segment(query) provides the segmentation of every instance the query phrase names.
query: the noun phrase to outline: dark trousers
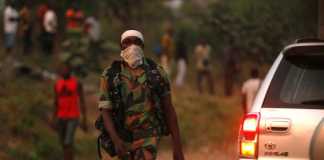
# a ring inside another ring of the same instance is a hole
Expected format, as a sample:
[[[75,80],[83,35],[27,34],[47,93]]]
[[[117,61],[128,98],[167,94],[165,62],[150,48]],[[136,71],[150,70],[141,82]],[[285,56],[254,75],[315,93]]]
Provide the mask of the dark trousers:
[[[213,77],[210,70],[201,70],[197,72],[197,84],[198,90],[201,94],[203,91],[203,83],[204,79],[206,80],[208,89],[210,94],[214,94],[214,82]]]
[[[79,119],[77,118],[73,119],[58,119],[57,126],[59,137],[61,142],[63,146],[72,146],[74,143],[74,139],[75,133],[79,123]]]
[[[24,29],[23,38],[23,54],[28,55],[26,54],[30,54],[32,46],[32,27],[28,27],[25,31]]]
[[[43,32],[41,40],[42,40],[42,47],[44,54],[49,55],[51,55],[53,53],[54,45],[55,33]]]

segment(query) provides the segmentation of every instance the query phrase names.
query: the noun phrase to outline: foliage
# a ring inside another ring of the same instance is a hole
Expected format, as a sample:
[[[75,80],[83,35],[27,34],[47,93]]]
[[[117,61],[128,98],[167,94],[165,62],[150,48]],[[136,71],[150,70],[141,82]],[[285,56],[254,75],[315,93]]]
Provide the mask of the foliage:
[[[172,22],[177,33],[186,34],[182,37],[191,52],[194,46],[202,36],[212,44],[214,51],[214,57],[222,58],[223,49],[228,45],[240,48],[242,60],[252,59],[261,62],[272,62],[273,58],[283,46],[297,38],[315,36],[317,29],[317,1],[293,0],[278,1],[260,0],[210,0],[209,5],[199,6],[192,1],[186,1],[178,14],[174,14],[163,5],[163,1],[147,0],[78,0],[80,7],[88,14],[99,13],[103,31],[103,37],[109,40],[104,45],[108,48],[114,48],[114,52],[119,52],[119,36],[122,31],[129,28],[139,29],[144,33],[146,42],[146,49],[151,50],[159,41],[162,34],[164,22],[168,20]],[[47,124],[48,117],[52,110],[52,83],[38,81],[20,77],[12,81],[0,81],[0,96],[5,98],[0,99],[0,121],[4,125],[0,125],[0,151],[5,153],[13,159],[39,160],[44,159],[60,159],[62,152],[55,133]],[[223,143],[226,139],[234,136],[240,112],[236,105],[240,103],[237,97],[231,101],[223,97],[216,96],[198,95],[192,87],[186,87],[180,90],[175,90],[174,99],[185,147],[201,146],[207,143]],[[95,145],[95,134],[78,135],[76,150],[77,154],[84,159],[92,159],[96,154]],[[73,1],[68,0],[53,0],[59,15],[61,28],[64,23],[64,11],[70,6]],[[27,0],[32,3],[34,8],[45,0]],[[192,86],[195,74],[189,73],[188,80]],[[218,63],[219,67],[214,67],[214,72],[221,72],[223,68]],[[193,72],[193,65],[189,65],[189,71]],[[91,81],[92,85],[97,80],[97,76]],[[48,61],[42,59],[46,65]]]
[[[35,81],[24,77],[21,77],[14,82],[16,83],[11,83],[10,81],[2,82],[0,83],[5,85],[0,94],[8,98],[0,100],[1,106],[6,106],[1,108],[1,113],[5,116],[1,117],[4,120],[0,130],[2,134],[0,138],[4,138],[8,140],[1,140],[0,146],[2,151],[7,152],[9,157],[13,159],[19,159],[34,160],[47,159],[49,160],[60,159],[61,153],[57,139],[55,134],[48,125],[49,112],[52,110],[51,107],[52,102],[47,99],[51,96],[51,90],[47,87],[53,84],[45,84],[39,81]],[[34,84],[32,85],[25,85],[27,84]]]
[[[298,38],[316,36],[317,29],[317,17],[318,6],[317,1],[289,0],[280,2],[263,0],[204,0],[210,5],[198,5],[193,1],[186,1],[180,11],[175,14],[168,8],[164,5],[164,1],[140,0],[135,1],[131,0],[93,0],[90,2],[86,0],[70,1],[61,1],[51,1],[56,8],[60,17],[64,17],[64,11],[70,6],[75,3],[83,9],[87,15],[96,14],[100,15],[104,30],[103,37],[118,42],[119,36],[122,31],[126,29],[133,28],[143,31],[147,40],[147,47],[151,52],[160,39],[165,21],[171,21],[176,31],[182,30],[187,33],[186,42],[191,50],[199,38],[204,37],[210,41],[215,51],[216,57],[222,57],[223,49],[227,46],[235,46],[241,49],[242,58],[248,59],[252,57],[262,57],[257,61],[264,62],[271,62],[280,49],[285,45]],[[41,0],[30,0],[34,7],[41,3],[45,2]],[[64,20],[60,19],[60,24],[64,24]],[[26,2],[23,0],[16,0],[19,2]],[[64,28],[60,25],[61,30]]]
[[[243,58],[249,58],[253,57],[253,52],[257,49],[263,54],[259,55],[263,57],[262,61],[271,62],[280,49],[287,44],[298,38],[307,37],[312,37],[316,36],[317,29],[317,1],[288,0],[283,2],[260,0],[226,0],[211,3],[207,9],[198,9],[194,6],[186,5],[186,12],[190,17],[194,18],[195,23],[199,27],[197,31],[204,37],[210,41],[219,53],[221,53],[224,46],[232,45],[240,48],[243,54]]]

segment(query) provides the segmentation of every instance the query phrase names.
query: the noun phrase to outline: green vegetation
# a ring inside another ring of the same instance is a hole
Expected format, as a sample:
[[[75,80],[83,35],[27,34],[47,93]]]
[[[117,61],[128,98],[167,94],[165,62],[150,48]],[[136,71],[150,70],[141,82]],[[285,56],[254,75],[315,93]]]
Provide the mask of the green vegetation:
[[[146,47],[151,53],[159,41],[166,22],[171,22],[176,32],[186,32],[186,41],[190,49],[202,37],[207,39],[212,45],[215,50],[215,57],[222,58],[224,47],[229,45],[237,47],[240,51],[239,55],[244,59],[251,59],[251,57],[260,57],[252,59],[260,63],[271,63],[273,59],[281,48],[285,45],[292,42],[297,38],[308,37],[315,37],[317,32],[318,10],[318,1],[314,0],[309,1],[299,0],[286,0],[281,2],[265,0],[186,0],[182,7],[176,12],[164,5],[165,0],[158,1],[146,0],[93,0],[90,2],[87,0],[77,0],[78,4],[85,12],[88,15],[99,14],[103,27],[103,39],[109,41],[108,46],[116,46],[114,42],[118,42],[120,33],[126,29],[133,28],[141,30],[144,34],[146,39]],[[73,1],[64,1],[52,1],[57,11],[59,17],[64,17],[64,13],[67,8],[72,5]],[[43,3],[43,0],[31,0],[32,7],[36,9],[38,4]],[[63,31],[65,22],[63,18],[59,18],[59,25],[60,31]],[[15,0],[19,5],[25,0]],[[204,6],[197,2],[202,1]]]
[[[2,149],[1,151],[8,154],[7,156],[11,159],[25,159],[29,160],[48,159],[57,159],[61,156],[56,137],[52,130],[48,125],[49,112],[52,110],[51,105],[52,101],[51,100],[52,95],[51,91],[48,87],[52,85],[51,83],[47,83],[32,80],[22,77],[23,78],[16,79],[14,83],[7,81],[1,81],[1,83],[4,87],[1,91],[1,96],[7,98],[1,98],[0,103],[2,107],[0,112],[2,120],[1,131],[2,135],[0,145]]]
[[[207,38],[211,42],[218,52],[218,57],[222,57],[222,53],[224,46],[231,45],[238,47],[241,52],[240,54],[243,59],[252,59],[255,61],[271,63],[273,59],[284,45],[291,43],[297,38],[316,37],[317,33],[317,22],[318,6],[317,1],[287,0],[282,2],[263,0],[223,0],[212,2],[203,9],[199,9],[198,6],[187,2],[184,8],[186,14],[191,16],[187,20],[196,31],[196,35],[201,35]],[[261,59],[252,58],[256,56]]]
[[[118,54],[120,33],[127,28],[137,28],[144,32],[146,43],[145,49],[148,56],[159,42],[166,21],[171,21],[176,32],[186,32],[185,40],[191,57],[192,50],[199,38],[204,37],[211,43],[213,49],[214,67],[213,73],[216,78],[217,95],[198,94],[195,88],[194,60],[190,59],[189,63],[188,84],[183,88],[173,88],[173,99],[178,115],[183,140],[186,150],[191,151],[211,144],[217,148],[223,149],[222,147],[227,145],[232,146],[235,141],[241,113],[240,106],[240,98],[238,92],[231,98],[223,97],[222,68],[223,49],[227,46],[237,46],[241,52],[237,54],[241,61],[242,70],[241,80],[245,79],[248,69],[256,63],[263,64],[272,62],[274,57],[283,46],[297,38],[304,37],[312,37],[316,35],[317,17],[317,1],[293,0],[278,1],[260,0],[205,0],[207,5],[198,5],[193,1],[189,0],[185,2],[182,8],[175,14],[168,8],[163,5],[163,1],[143,0],[120,0],[80,0],[81,7],[88,15],[98,11],[102,23],[104,44],[103,45],[107,50],[106,57],[101,59],[101,68],[108,65]],[[7,77],[0,79],[0,133],[0,160],[56,160],[62,158],[62,151],[55,131],[50,127],[49,122],[53,109],[53,82],[36,80],[29,77]],[[87,98],[89,110],[89,124],[91,128],[89,133],[84,133],[78,130],[76,140],[76,152],[78,160],[84,160],[95,159],[97,154],[96,145],[96,137],[97,133],[93,127],[94,121],[98,113],[96,106],[96,97],[98,82],[98,73],[91,73],[84,81],[87,89]],[[52,71],[56,70],[56,56],[51,60],[40,56],[35,52],[32,56],[20,58],[26,62],[48,68]],[[72,1],[61,0],[55,1],[59,17],[63,17],[65,9],[69,6]],[[163,142],[162,147],[163,151],[169,150],[170,144]],[[34,8],[44,0],[32,0]],[[60,32],[63,28],[64,20],[60,18]],[[268,64],[261,67],[263,74],[268,68]]]

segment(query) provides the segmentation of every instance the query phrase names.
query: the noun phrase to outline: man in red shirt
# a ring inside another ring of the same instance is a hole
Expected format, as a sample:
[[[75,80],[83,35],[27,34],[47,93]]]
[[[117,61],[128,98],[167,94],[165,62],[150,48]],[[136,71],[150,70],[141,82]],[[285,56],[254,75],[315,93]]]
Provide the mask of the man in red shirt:
[[[80,114],[82,111],[82,126],[81,126],[84,131],[87,131],[87,127],[86,120],[87,122],[86,113],[86,109],[85,104],[82,84],[73,76],[72,76],[69,68],[65,67],[61,72],[61,78],[59,78],[55,84],[55,106],[54,119],[57,123],[56,128],[58,132],[63,148],[64,156],[64,160],[73,160],[73,144],[75,132],[77,127],[79,123]]]
[[[43,27],[44,17],[44,16],[48,9],[48,5],[45,3],[44,3],[40,5],[39,6],[37,10],[37,16],[40,26]]]
[[[83,12],[79,7],[77,4],[73,4],[71,8],[70,8],[66,11],[65,16],[67,22],[66,23],[66,30],[69,34],[69,32],[82,34],[84,28],[83,24],[84,25],[85,16]]]

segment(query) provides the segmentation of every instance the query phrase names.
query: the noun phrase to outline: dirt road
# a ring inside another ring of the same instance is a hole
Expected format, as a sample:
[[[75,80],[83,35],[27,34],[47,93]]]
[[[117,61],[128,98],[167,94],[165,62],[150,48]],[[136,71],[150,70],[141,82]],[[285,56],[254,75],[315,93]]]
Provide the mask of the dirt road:
[[[217,148],[210,146],[205,146],[197,150],[185,151],[185,156],[186,160],[234,160],[236,156],[236,152],[235,147],[237,145],[232,145],[227,147],[230,147],[228,148],[222,148],[224,149]],[[172,151],[170,150],[163,150],[159,152],[158,160],[172,160]]]
[[[233,129],[230,136],[226,136],[227,138],[226,143],[222,142],[208,142],[208,144],[204,143],[203,147],[194,147],[189,144],[184,146],[185,148],[185,154],[186,160],[234,160],[237,154],[236,139],[234,132],[236,132],[236,129]],[[88,86],[86,87],[88,107],[89,121],[93,122],[99,113],[96,107],[98,97],[97,96],[97,90],[96,86]],[[159,151],[158,160],[172,160],[172,152],[170,143],[166,141],[162,146]],[[230,99],[225,100],[221,100],[225,105],[234,106],[237,102]],[[108,156],[104,156],[104,160],[112,160]],[[216,101],[220,101],[221,97],[217,97]],[[202,123],[208,125],[212,125],[210,122],[208,123]]]

